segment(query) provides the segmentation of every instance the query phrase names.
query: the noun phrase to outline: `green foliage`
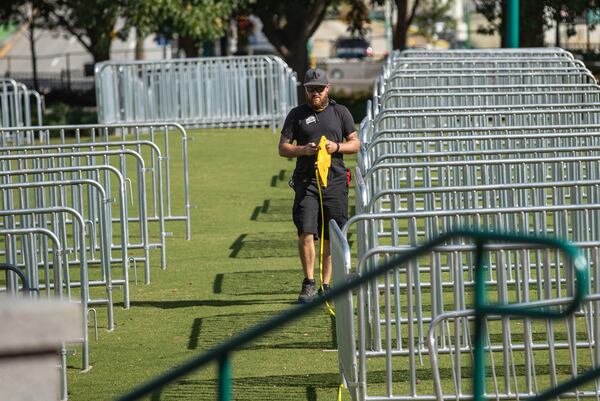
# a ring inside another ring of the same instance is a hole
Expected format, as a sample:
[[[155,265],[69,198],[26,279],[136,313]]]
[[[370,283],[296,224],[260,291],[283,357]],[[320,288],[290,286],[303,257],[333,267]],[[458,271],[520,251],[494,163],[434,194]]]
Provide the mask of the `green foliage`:
[[[162,33],[168,36],[180,35],[191,38],[199,42],[218,39],[224,35],[228,25],[228,21],[233,12],[246,4],[248,0],[126,0],[124,6],[124,14],[128,20],[128,27],[138,28],[142,34],[147,35],[151,33]]]
[[[344,91],[334,91],[336,92],[331,92],[330,97],[339,103],[347,107],[351,113],[356,124],[359,124],[362,119],[366,116],[367,101],[372,99],[372,94],[368,91],[355,91],[348,93]]]
[[[432,40],[435,33],[435,23],[444,23],[445,28],[453,28],[455,24],[454,19],[450,16],[451,11],[454,6],[454,0],[422,0],[418,12],[414,17],[413,22],[418,28],[419,33],[429,40]]]
[[[543,31],[546,30],[556,22],[567,24],[567,35],[571,36],[575,34],[575,18],[582,15],[588,10],[597,9],[600,5],[600,0],[544,0],[542,1],[520,1],[520,29],[528,35],[531,31],[531,27],[540,32],[534,32],[537,36],[536,41],[540,43],[524,43],[528,45],[543,45]],[[488,23],[485,25],[478,27],[478,32],[484,34],[493,34],[497,32],[503,35],[502,13],[506,0],[475,0],[476,11],[484,15]]]
[[[0,23],[5,24],[11,22],[17,24],[28,23],[32,14],[33,14],[36,27],[54,30],[61,29],[70,33],[89,51],[95,61],[108,60],[111,42],[114,37],[124,35],[123,31],[118,32],[114,30],[121,8],[120,2],[112,0],[15,0],[7,2],[0,2]]]
[[[363,37],[367,34],[367,30],[364,25],[371,22],[369,16],[370,9],[368,8],[366,3],[362,0],[347,0],[351,6],[350,12],[346,15],[346,22],[348,25],[348,31],[353,35],[357,35]]]
[[[97,116],[95,108],[75,106],[70,106],[61,102],[56,102],[46,110],[44,121],[44,125],[63,125],[72,124],[77,125],[97,123]]]

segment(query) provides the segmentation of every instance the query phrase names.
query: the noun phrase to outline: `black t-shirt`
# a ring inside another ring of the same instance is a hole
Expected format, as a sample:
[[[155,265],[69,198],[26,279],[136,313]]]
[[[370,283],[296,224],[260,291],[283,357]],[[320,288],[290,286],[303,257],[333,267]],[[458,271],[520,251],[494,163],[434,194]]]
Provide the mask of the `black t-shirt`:
[[[319,145],[321,136],[325,136],[328,140],[340,143],[355,131],[354,121],[348,109],[344,106],[331,101],[329,105],[321,112],[314,111],[309,105],[305,104],[296,107],[289,112],[282,128],[281,135],[296,142],[300,147],[312,142]],[[315,178],[315,166],[317,155],[311,156],[301,156],[297,158],[294,174],[295,179]],[[331,167],[328,176],[328,181],[335,182],[341,181],[346,179],[345,167],[342,153],[332,153]]]

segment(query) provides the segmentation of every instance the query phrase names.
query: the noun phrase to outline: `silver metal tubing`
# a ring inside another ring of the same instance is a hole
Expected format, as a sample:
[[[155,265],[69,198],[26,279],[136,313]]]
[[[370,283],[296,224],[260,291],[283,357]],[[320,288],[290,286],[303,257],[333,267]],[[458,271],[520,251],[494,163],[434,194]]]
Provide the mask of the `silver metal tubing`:
[[[84,228],[85,224],[82,216],[79,212],[72,208],[59,206],[59,207],[22,209],[16,209],[5,211],[0,211],[0,216],[19,215],[24,215],[28,214],[35,215],[44,215],[60,213],[67,213],[73,216],[74,220],[80,225],[79,237],[81,246],[79,250],[80,256],[80,270],[81,292],[80,296],[83,313],[87,315],[87,306],[90,298],[88,282],[89,282],[88,270],[85,246],[85,232]],[[87,324],[87,317],[83,325],[82,354],[82,370],[85,371],[89,370],[89,340]],[[55,291],[59,291],[62,297],[62,283],[55,283],[53,286]],[[69,276],[68,269],[68,265],[64,265],[65,276]],[[4,186],[0,186],[1,190],[6,188]],[[60,258],[61,254],[57,254],[56,257]],[[47,292],[50,286],[46,285]],[[33,227],[26,227],[23,229],[29,229]],[[58,235],[55,235],[56,240],[58,240]],[[46,255],[50,254],[47,249]],[[38,288],[41,287],[38,283]],[[63,245],[63,252],[65,248]]]
[[[101,235],[101,249],[105,250],[106,254],[102,255],[104,260],[111,261],[110,251],[112,240],[110,226],[110,201],[104,188],[100,183],[94,180],[86,179],[73,179],[71,180],[37,181],[28,183],[22,182],[17,184],[13,184],[15,188],[42,187],[58,187],[68,185],[78,185],[85,184],[96,188],[101,199],[99,211],[99,228]],[[128,235],[126,213],[123,204],[125,200],[124,189],[119,192],[120,208],[120,212],[123,219],[121,226],[121,251],[123,267],[123,274],[126,279],[119,283],[124,284],[124,302],[128,305],[129,293],[128,266],[127,251]],[[102,265],[109,267],[104,272],[106,279],[105,283],[107,294],[109,311],[108,316],[109,322],[108,326],[110,331],[114,328],[112,308],[112,273],[108,263]],[[71,171],[79,171],[75,168],[60,168],[56,169],[34,170],[0,171],[0,176],[25,175]],[[111,166],[101,166],[99,165],[92,168],[79,167],[84,170],[103,169],[118,173],[118,170]],[[122,177],[117,175],[118,179],[120,177],[121,188],[123,188]],[[5,188],[12,184],[4,184]]]
[[[72,125],[13,128],[5,129],[0,128],[0,147],[7,144],[1,140],[6,136],[10,135],[18,138],[26,134],[33,137],[39,137],[42,144],[50,145],[50,136],[58,136],[61,143],[66,145],[69,141],[68,134],[73,135],[75,144],[88,144],[91,148],[96,142],[105,146],[107,142],[128,142],[128,136],[133,135],[135,141],[142,141],[144,135],[149,134],[151,142],[162,151],[162,158],[156,164],[163,163],[162,168],[164,175],[163,182],[165,183],[166,209],[163,213],[165,221],[175,221],[184,220],[186,224],[186,236],[189,241],[191,237],[191,229],[190,212],[191,204],[190,200],[187,145],[189,139],[182,125],[174,123],[134,123],[130,124],[96,124],[72,126]],[[181,212],[173,213],[169,194],[176,189],[171,188],[170,179],[171,170],[170,165],[177,160],[169,151],[169,132],[181,137],[182,143],[182,152],[181,157],[183,169],[183,181],[184,199]],[[153,173],[153,185],[158,185],[158,176]],[[163,136],[164,141],[158,141],[156,136]],[[150,160],[151,168],[155,165],[154,161]],[[23,145],[17,141],[16,146]]]
[[[178,121],[188,126],[205,127],[240,127],[275,126],[280,125],[288,110],[297,104],[296,86],[297,82],[295,74],[280,58],[273,56],[244,56],[240,57],[220,57],[156,61],[110,62],[98,63],[95,68],[96,87],[99,121],[110,123],[143,121],[147,122]]]
[[[4,191],[13,189],[34,188],[39,187],[44,188],[66,186],[70,185],[75,186],[85,184],[96,188],[98,194],[102,199],[106,199],[106,195],[102,186],[97,181],[82,179],[76,180],[56,181],[46,182],[42,181],[29,183],[7,184],[0,185],[0,190]],[[112,290],[109,247],[110,243],[106,235],[102,235],[101,248],[104,252],[102,259],[102,266],[107,278],[106,282],[102,285],[106,285],[107,297],[108,330],[114,330],[114,317],[112,301]],[[105,211],[101,210],[100,227],[104,228],[107,220]],[[125,282],[125,303],[129,304],[129,295],[128,286]],[[85,288],[87,293],[89,294],[88,287],[85,283],[89,283],[88,279],[82,280],[82,288]],[[19,213],[12,213],[14,209],[8,209],[6,215],[9,216]],[[90,301],[89,295],[86,297],[86,303]],[[63,206],[53,206],[50,208],[59,208]],[[65,267],[68,272],[68,264],[65,263]],[[81,248],[81,251],[85,252],[85,248]],[[0,172],[0,174],[7,173],[12,172]],[[69,289],[69,282],[67,286],[67,292]],[[101,232],[106,233],[106,228]],[[101,203],[106,205],[109,203]],[[82,229],[79,233],[83,233]],[[68,275],[64,275],[66,276],[68,281]],[[45,208],[42,210],[49,210]]]
[[[150,283],[150,259],[149,252],[151,245],[149,242],[147,211],[145,174],[146,170],[143,158],[135,151],[128,149],[121,149],[117,150],[83,151],[72,153],[61,152],[61,153],[24,154],[14,155],[0,155],[0,160],[46,159],[57,159],[92,156],[125,155],[133,156],[138,164],[138,198],[140,213],[139,223],[146,263],[146,284]],[[161,260],[163,268],[166,268],[165,229],[164,228],[164,217],[162,214],[162,208],[159,207],[159,239],[162,256]],[[125,208],[125,215],[128,221],[135,221],[128,218],[127,207],[126,197],[123,206]],[[126,194],[124,187],[124,183],[122,183],[122,191]],[[162,190],[162,183],[159,183],[159,190]],[[90,168],[95,166],[86,166]],[[162,204],[162,198],[159,203]]]

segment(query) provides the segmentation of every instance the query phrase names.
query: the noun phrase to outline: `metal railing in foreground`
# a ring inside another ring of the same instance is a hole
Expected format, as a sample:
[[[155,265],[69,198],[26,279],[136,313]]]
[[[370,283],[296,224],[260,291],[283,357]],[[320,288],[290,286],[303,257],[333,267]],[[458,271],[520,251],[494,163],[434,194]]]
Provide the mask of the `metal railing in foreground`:
[[[150,395],[166,385],[212,362],[218,362],[219,381],[218,388],[218,399],[224,401],[232,399],[232,377],[231,354],[241,346],[293,320],[297,319],[317,307],[334,298],[338,320],[336,327],[340,352],[339,356],[343,379],[350,387],[353,399],[357,400],[356,356],[354,352],[353,331],[339,322],[340,316],[343,321],[354,317],[352,302],[352,290],[394,269],[399,265],[426,254],[451,239],[459,237],[474,238],[477,244],[475,261],[477,261],[476,271],[482,271],[484,245],[487,241],[513,242],[534,244],[561,249],[572,260],[576,268],[578,291],[587,286],[587,265],[584,258],[577,248],[564,241],[550,238],[542,238],[512,234],[484,232],[469,230],[460,230],[442,235],[426,244],[415,248],[351,279],[346,276],[349,269],[350,252],[348,246],[334,247],[334,243],[345,244],[345,238],[338,226],[331,220],[330,225],[330,237],[340,239],[332,242],[332,253],[334,272],[336,279],[331,291],[307,304],[298,305],[283,312],[271,319],[253,327],[242,333],[146,383],[128,393],[117,398],[117,401],[127,401],[136,400],[144,396]]]
[[[571,302],[560,310],[552,309],[548,305],[531,303],[509,304],[490,304],[487,299],[486,290],[485,262],[482,258],[484,242],[477,240],[477,255],[475,275],[475,325],[474,366],[473,385],[474,401],[484,401],[486,377],[485,364],[486,326],[485,321],[487,315],[516,316],[527,318],[535,318],[554,319],[565,318],[574,313],[578,310],[588,292],[589,280],[589,274],[587,262],[577,249],[566,243],[560,245],[570,256],[573,260],[573,266],[576,279],[576,291]],[[556,397],[577,386],[600,376],[600,368],[596,367],[563,383],[556,385],[531,399],[541,401]]]

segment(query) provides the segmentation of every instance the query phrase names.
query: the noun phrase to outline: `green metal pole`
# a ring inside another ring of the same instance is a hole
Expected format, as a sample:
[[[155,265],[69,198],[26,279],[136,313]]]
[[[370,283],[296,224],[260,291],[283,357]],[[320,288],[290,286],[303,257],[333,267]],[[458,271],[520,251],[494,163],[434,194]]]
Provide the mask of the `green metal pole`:
[[[505,17],[506,29],[506,48],[519,48],[519,0],[506,0],[506,13]]]
[[[219,391],[218,398],[219,401],[232,401],[232,372],[231,361],[229,353],[224,354],[219,361],[218,390]]]
[[[475,331],[474,362],[473,401],[485,401],[485,382],[486,378],[485,371],[485,346],[486,332],[485,319],[486,293],[484,257],[483,243],[477,240],[475,268],[475,297],[474,301],[475,307]]]

